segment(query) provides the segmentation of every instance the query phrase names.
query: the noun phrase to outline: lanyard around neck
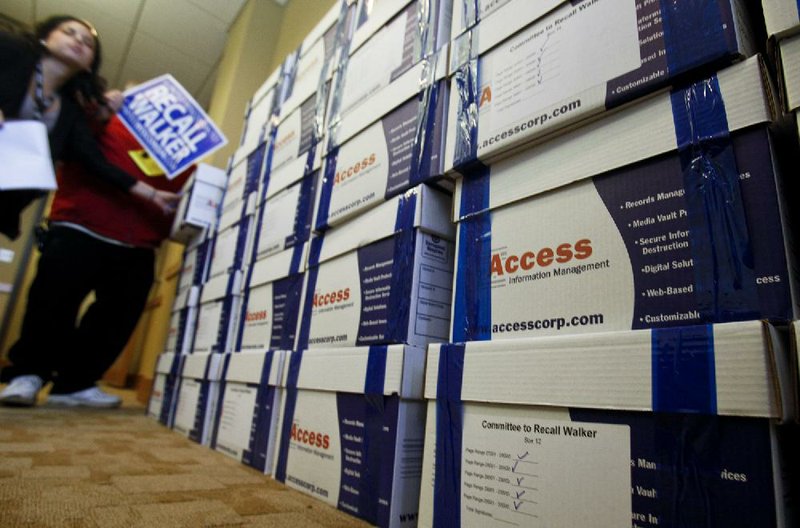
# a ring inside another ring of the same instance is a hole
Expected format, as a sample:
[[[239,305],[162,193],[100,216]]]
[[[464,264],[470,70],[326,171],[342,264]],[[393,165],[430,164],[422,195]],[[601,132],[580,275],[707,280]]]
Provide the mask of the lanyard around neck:
[[[44,84],[42,64],[40,60],[36,65],[35,70],[35,76],[34,103],[35,103],[34,116],[37,120],[42,120],[44,114],[52,105],[55,101],[55,96],[44,97]]]

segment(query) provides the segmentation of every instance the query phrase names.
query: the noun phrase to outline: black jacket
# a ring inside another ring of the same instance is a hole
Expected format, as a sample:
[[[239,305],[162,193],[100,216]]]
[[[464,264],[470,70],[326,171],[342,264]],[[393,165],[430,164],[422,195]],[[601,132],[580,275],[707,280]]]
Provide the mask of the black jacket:
[[[100,150],[89,127],[82,109],[70,94],[62,93],[60,114],[56,123],[49,135],[51,154],[54,161],[65,159],[77,159],[93,174],[115,186],[127,190],[136,183],[136,179],[108,162]],[[0,107],[7,121],[18,118],[21,107],[41,53],[39,46],[31,39],[6,33],[0,31]],[[0,191],[0,232],[14,239],[19,233],[19,214],[31,201],[43,193],[36,191],[25,190],[17,191]]]

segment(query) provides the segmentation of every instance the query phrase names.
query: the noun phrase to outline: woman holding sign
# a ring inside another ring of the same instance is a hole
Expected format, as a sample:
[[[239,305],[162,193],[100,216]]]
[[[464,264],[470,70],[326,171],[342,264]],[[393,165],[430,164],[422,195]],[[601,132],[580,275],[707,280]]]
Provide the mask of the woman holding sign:
[[[43,121],[48,130],[51,154],[55,161],[68,157],[79,159],[96,176],[143,199],[153,202],[157,207],[168,213],[177,202],[177,196],[171,193],[158,191],[144,182],[139,182],[109,163],[99,150],[88,126],[78,99],[103,101],[102,86],[98,76],[101,61],[100,42],[95,30],[88,22],[72,16],[57,16],[47,20],[37,26],[35,35],[18,36],[0,32],[0,127],[4,120],[22,119]],[[19,232],[19,212],[42,192],[32,190],[0,191],[0,233],[15,239]]]
[[[37,27],[35,38],[0,34],[0,126],[4,119],[36,119],[47,126],[53,159],[78,162],[88,176],[80,182],[69,182],[69,189],[82,185],[97,187],[123,201],[135,201],[152,214],[165,216],[173,211],[179,196],[167,190],[160,190],[111,163],[100,149],[90,129],[82,102],[103,100],[98,72],[100,64],[100,44],[96,32],[88,22],[68,15],[49,19]],[[120,401],[94,387],[95,376],[90,380],[70,380],[67,375],[59,376],[59,371],[94,372],[94,358],[79,349],[81,328],[75,328],[75,317],[80,302],[88,291],[78,292],[85,282],[86,270],[74,262],[93,258],[96,248],[86,241],[99,238],[76,225],[60,227],[68,236],[51,237],[45,242],[36,277],[31,287],[21,337],[8,354],[14,365],[2,371],[3,378],[12,382],[0,393],[0,403],[27,406],[35,404],[37,394],[45,382],[55,380],[54,391],[68,404],[83,402],[97,406],[116,406]],[[19,213],[40,191],[0,191],[0,232],[12,238],[18,234]],[[148,275],[137,282],[147,289],[152,279],[152,248],[146,248],[137,258],[149,264]],[[93,325],[101,330],[115,324],[114,313],[104,313],[110,322]],[[118,225],[127,220],[114,217],[120,210],[106,211]],[[135,282],[124,274],[116,278],[118,283]],[[126,261],[133,257],[116,255],[117,261]]]

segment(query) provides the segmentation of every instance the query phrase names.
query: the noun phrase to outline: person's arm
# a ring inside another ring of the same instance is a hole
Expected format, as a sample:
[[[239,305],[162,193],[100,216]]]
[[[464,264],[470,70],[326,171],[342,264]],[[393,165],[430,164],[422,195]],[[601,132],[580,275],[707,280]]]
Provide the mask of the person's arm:
[[[126,191],[143,200],[152,203],[165,214],[173,213],[181,197],[174,193],[158,190],[110,163],[102,153],[84,118],[80,116],[75,121],[68,137],[69,149],[73,156],[81,161],[87,169],[100,178],[121,189]]]

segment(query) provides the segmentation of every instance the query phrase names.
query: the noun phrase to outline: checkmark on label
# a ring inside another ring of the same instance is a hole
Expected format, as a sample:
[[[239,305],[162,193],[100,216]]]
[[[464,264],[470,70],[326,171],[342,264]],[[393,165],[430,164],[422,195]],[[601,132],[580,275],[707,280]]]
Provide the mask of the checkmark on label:
[[[511,468],[512,472],[515,472],[516,468],[517,468],[518,464],[519,461],[515,461]]]
[[[529,452],[527,450],[525,453],[521,455],[517,455],[517,457],[520,461],[521,460],[525,458],[529,455]]]
[[[523,491],[516,492],[516,498],[519,499],[527,492],[525,490],[521,490]]]
[[[519,477],[515,480],[517,480],[517,484],[518,486],[521,485],[521,484],[524,479],[524,477]]]
[[[519,510],[520,506],[524,503],[521,501],[519,503],[516,501],[514,501],[514,506],[515,510]]]

